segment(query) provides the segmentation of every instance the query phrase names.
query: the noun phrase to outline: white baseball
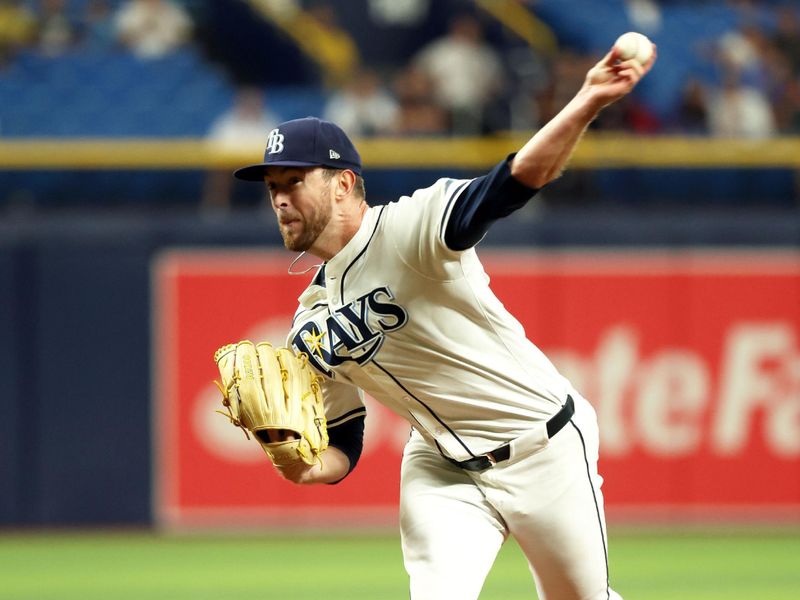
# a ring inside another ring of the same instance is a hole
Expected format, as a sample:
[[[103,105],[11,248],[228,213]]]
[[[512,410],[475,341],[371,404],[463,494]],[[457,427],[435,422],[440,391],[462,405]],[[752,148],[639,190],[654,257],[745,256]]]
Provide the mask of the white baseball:
[[[618,50],[621,60],[635,60],[640,64],[644,64],[651,58],[653,51],[652,42],[643,34],[636,32],[628,32],[621,35],[616,41],[614,45]]]

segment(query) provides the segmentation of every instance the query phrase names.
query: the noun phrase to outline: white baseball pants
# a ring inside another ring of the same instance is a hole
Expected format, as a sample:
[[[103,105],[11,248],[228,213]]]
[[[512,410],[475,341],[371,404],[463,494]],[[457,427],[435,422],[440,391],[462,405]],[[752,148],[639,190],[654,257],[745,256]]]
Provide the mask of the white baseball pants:
[[[607,544],[600,477],[597,472],[598,430],[595,411],[586,400],[575,394],[576,411],[571,421],[549,441],[543,429],[512,442],[511,458],[479,473],[465,471],[447,461],[415,431],[405,449],[401,473],[400,525],[405,568],[410,575],[411,600],[473,600],[478,598],[485,579],[503,542],[510,535],[515,538],[528,560],[540,600],[608,600],[621,598],[608,587]]]

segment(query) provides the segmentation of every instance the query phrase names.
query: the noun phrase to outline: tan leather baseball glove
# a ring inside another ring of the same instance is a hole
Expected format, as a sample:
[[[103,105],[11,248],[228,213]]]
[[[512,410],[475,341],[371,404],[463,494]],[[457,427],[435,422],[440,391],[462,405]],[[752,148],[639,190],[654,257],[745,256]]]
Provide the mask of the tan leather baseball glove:
[[[249,440],[249,431],[256,438],[275,466],[284,466],[302,461],[310,465],[317,464],[320,455],[328,446],[328,436],[321,391],[318,378],[309,365],[305,353],[296,354],[286,347],[275,348],[269,343],[257,343],[245,340],[235,344],[225,345],[216,351],[214,358],[220,372],[221,382],[216,382],[223,395],[224,414],[236,426],[242,428]]]

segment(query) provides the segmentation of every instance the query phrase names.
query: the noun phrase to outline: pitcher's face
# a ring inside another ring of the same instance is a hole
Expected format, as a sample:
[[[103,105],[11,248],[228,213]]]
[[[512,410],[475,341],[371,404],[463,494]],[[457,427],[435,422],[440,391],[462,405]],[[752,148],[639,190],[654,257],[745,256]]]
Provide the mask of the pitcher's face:
[[[323,169],[318,167],[270,167],[264,177],[269,191],[272,207],[276,214],[284,244],[287,249],[300,252],[309,250],[330,221],[332,212],[331,201],[331,183],[323,177]]]

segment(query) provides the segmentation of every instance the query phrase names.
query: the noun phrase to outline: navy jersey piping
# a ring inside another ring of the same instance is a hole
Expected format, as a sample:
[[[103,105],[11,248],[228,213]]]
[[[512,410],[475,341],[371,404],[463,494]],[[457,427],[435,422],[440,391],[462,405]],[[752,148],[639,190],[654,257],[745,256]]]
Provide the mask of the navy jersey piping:
[[[594,486],[592,481],[584,438],[582,433],[572,419],[570,423],[579,435],[583,449],[584,459],[586,466],[586,470],[595,506],[603,549],[606,569],[606,598],[610,600],[610,576],[608,560],[608,555],[604,529],[600,511]]]
[[[351,410],[344,414],[328,421],[326,425],[330,428],[341,424],[346,421],[356,416],[366,415],[366,407],[360,407],[355,409]]]
[[[312,281],[311,285],[317,285],[325,288],[325,267],[326,263],[323,263],[319,268]]]
[[[443,426],[471,457],[475,458],[475,455],[461,439],[430,407],[417,397],[401,383],[398,379],[382,366],[374,360],[371,362],[380,369],[394,381],[399,387],[428,411],[439,424]]]
[[[364,247],[345,269],[341,277],[340,284],[340,302],[344,305],[344,285],[346,276],[348,271],[355,263],[366,251],[376,232],[385,208],[385,206],[382,206],[379,212],[373,231]]]
[[[444,240],[444,236],[445,224],[447,219],[450,214],[450,209],[452,205],[472,180],[463,182],[459,189],[456,189],[448,201],[442,216],[439,228],[439,235],[440,239]]]

